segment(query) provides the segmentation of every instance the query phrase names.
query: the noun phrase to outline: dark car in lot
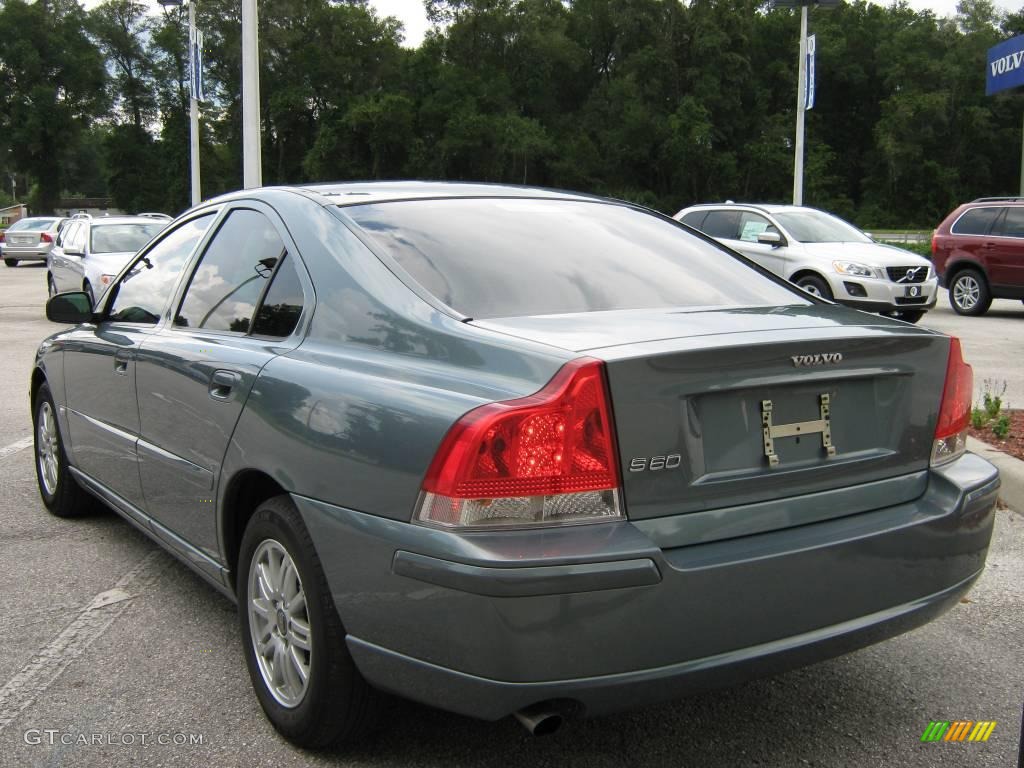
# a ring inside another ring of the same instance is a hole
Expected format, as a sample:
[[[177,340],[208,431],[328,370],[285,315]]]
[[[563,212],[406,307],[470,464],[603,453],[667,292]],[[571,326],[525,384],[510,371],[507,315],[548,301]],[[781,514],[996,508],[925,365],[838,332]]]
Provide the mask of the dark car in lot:
[[[30,383],[38,481],[43,503],[58,517],[80,514],[98,497],[237,602],[242,648],[257,697],[273,726],[296,744],[315,748],[356,736],[373,720],[383,691],[490,721],[514,714],[534,732],[550,731],[569,715],[600,715],[829,658],[917,627],[954,606],[984,568],[999,480],[995,467],[965,450],[973,378],[956,338],[824,302],[669,218],[629,204],[576,194],[518,187],[395,182],[248,190],[209,201],[179,217],[139,252],[93,307],[83,292],[56,295],[46,305],[49,319],[74,324],[41,343]]]
[[[960,315],[981,315],[987,312],[994,298],[1024,299],[1024,198],[990,197],[980,198],[960,206],[948,215],[934,232],[932,240],[932,260],[941,285],[948,287],[951,307]]]

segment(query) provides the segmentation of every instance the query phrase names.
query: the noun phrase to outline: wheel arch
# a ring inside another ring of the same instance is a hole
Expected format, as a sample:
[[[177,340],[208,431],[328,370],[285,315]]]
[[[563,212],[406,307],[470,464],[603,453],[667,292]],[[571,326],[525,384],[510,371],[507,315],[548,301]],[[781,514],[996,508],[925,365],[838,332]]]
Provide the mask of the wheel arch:
[[[959,273],[965,270],[972,270],[978,272],[984,280],[987,286],[991,285],[987,271],[981,263],[968,259],[961,258],[955,261],[951,264],[947,263],[943,281],[946,287],[949,287]]]
[[[807,267],[802,267],[787,278],[790,282],[795,283],[801,278],[811,276],[819,278],[829,285],[832,285],[826,276],[819,270]]]
[[[224,487],[220,505],[219,528],[222,554],[228,571],[230,590],[235,592],[235,580],[241,543],[248,521],[263,502],[270,498],[289,493],[271,475],[259,469],[248,468],[235,471]]]

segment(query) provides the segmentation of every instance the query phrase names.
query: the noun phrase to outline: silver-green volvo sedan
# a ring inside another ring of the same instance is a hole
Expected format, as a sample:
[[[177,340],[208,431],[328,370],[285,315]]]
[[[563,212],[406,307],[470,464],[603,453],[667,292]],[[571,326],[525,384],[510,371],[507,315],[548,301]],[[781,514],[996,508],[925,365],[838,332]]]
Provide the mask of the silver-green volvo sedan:
[[[549,732],[570,715],[599,715],[825,659],[920,626],[954,605],[984,568],[999,480],[996,468],[964,450],[973,379],[957,339],[812,297],[677,221],[630,204],[544,189],[428,183],[371,183],[250,190],[212,200],[182,215],[137,254],[93,308],[82,293],[62,293],[48,302],[48,318],[74,325],[41,343],[31,382],[39,488],[46,507],[59,517],[80,514],[99,498],[238,603],[242,646],[256,694],[273,726],[298,745],[318,747],[355,737],[372,722],[384,691],[487,720],[514,714],[535,733]]]

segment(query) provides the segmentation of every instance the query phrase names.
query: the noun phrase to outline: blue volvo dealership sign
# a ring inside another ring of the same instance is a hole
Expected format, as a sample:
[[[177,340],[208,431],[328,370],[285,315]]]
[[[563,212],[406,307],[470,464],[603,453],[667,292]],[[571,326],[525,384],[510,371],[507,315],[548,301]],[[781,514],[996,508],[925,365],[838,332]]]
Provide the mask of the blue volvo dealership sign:
[[[989,49],[988,54],[986,72],[986,95],[990,95],[1003,90],[1024,85],[1024,35],[1019,35]]]

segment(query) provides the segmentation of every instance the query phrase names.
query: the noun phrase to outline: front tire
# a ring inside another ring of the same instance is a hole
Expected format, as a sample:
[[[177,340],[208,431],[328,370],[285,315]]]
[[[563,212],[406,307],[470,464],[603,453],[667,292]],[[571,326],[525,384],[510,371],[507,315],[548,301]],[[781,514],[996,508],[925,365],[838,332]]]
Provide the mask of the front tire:
[[[797,286],[806,292],[823,299],[833,300],[833,294],[827,282],[822,278],[816,275],[806,275],[795,281]]]
[[[96,305],[95,298],[90,282],[86,281],[83,285],[83,291],[87,294],[90,304],[94,309]]]
[[[18,259],[12,258],[4,258],[4,262],[6,266],[11,268],[16,267],[19,262]]]
[[[360,675],[344,643],[345,632],[335,608],[323,570],[309,534],[295,506],[287,496],[279,496],[262,503],[250,520],[243,536],[236,578],[240,626],[247,667],[259,702],[275,729],[298,747],[317,749],[356,739],[375,723],[381,698]]]
[[[33,410],[35,461],[38,488],[43,502],[50,513],[61,518],[77,517],[88,513],[94,508],[95,502],[77,483],[72,477],[60,434],[56,416],[57,411],[47,384],[42,384],[36,393]]]
[[[52,274],[49,274],[47,279],[48,295],[51,298],[58,293],[56,285]]]
[[[992,300],[991,294],[986,279],[979,271],[972,269],[964,269],[956,274],[949,286],[948,292],[950,304],[956,313],[967,316],[979,316],[984,314],[990,307]]]

